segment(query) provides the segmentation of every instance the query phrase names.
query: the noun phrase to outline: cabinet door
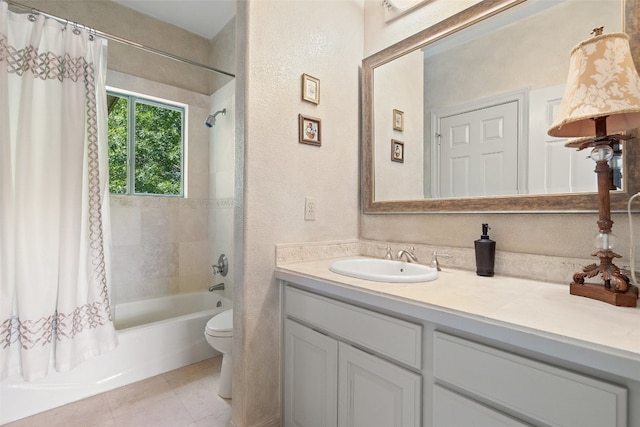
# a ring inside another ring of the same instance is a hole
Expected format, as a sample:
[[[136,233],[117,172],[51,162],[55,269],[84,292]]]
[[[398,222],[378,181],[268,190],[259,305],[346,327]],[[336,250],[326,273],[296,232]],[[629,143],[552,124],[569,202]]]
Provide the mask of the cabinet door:
[[[289,427],[332,427],[337,425],[337,365],[338,345],[337,341],[290,320],[286,318],[285,323],[284,388],[284,426]]]
[[[434,387],[433,402],[433,427],[449,427],[453,426],[460,427],[526,427],[531,426],[516,420],[437,385]]]
[[[419,427],[421,420],[421,376],[377,357],[354,348],[344,343],[339,343],[338,408],[338,427]]]

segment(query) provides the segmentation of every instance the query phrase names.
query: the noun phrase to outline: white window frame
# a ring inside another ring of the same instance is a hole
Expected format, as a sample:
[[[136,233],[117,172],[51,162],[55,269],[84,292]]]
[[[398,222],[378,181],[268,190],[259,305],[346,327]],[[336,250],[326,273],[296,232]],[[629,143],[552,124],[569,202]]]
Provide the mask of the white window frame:
[[[127,99],[128,105],[127,154],[127,172],[126,193],[112,193],[119,195],[171,197],[186,198],[186,164],[187,154],[186,150],[187,144],[187,121],[188,105],[160,98],[118,88],[107,86],[107,95],[122,97]],[[135,129],[136,124],[135,119],[135,105],[136,101],[145,104],[182,112],[181,135],[181,161],[180,194],[141,193],[135,192]]]

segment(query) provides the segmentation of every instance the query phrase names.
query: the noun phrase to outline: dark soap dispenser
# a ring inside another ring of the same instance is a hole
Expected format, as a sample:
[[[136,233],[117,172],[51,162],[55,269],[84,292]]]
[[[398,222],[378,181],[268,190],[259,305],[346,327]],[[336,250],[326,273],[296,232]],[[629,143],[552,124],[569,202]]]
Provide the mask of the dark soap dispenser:
[[[477,275],[490,277],[494,275],[495,251],[496,242],[490,239],[488,233],[489,228],[488,224],[482,224],[482,233],[481,238],[475,241],[475,251],[477,271]]]

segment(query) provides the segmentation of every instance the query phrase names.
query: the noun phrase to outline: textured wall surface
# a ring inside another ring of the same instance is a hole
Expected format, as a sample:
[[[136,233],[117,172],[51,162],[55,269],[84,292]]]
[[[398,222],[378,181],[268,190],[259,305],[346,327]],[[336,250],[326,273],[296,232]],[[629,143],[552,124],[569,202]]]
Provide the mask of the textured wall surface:
[[[276,243],[332,240],[357,237],[358,207],[359,67],[362,56],[362,0],[312,1],[282,1],[249,1],[246,19],[246,76],[244,218],[244,261],[242,286],[235,288],[236,307],[241,306],[242,328],[234,331],[234,389],[233,420],[235,426],[279,425],[280,407],[280,313],[279,289],[273,276]],[[298,113],[320,118],[322,128],[321,147],[299,144],[298,139]],[[304,72],[320,79],[320,101],[317,105],[301,100],[301,76]],[[317,204],[317,220],[304,221],[304,196],[315,197]]]

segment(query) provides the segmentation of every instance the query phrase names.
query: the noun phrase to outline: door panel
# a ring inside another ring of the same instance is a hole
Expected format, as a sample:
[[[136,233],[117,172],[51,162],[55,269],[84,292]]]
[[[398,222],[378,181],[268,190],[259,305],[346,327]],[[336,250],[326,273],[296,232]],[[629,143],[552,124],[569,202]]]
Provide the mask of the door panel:
[[[339,396],[338,423],[339,427],[420,427],[421,413],[421,376],[377,357],[354,348],[344,343],[339,343],[339,377],[338,392]]]
[[[337,422],[337,364],[338,350],[337,341],[292,321],[285,319],[285,367],[284,372],[285,389],[284,413],[285,427],[335,427]]]
[[[534,194],[543,194],[577,192],[597,192],[597,181],[594,173],[595,163],[587,158],[589,150],[581,151],[565,147],[566,138],[558,138],[547,136],[547,130],[551,125],[561,102],[565,84],[530,91],[529,163],[533,166],[529,170],[529,193]]]
[[[506,103],[441,117],[439,125],[441,138],[440,143],[440,197],[463,197],[514,194],[518,194],[518,100]]]

